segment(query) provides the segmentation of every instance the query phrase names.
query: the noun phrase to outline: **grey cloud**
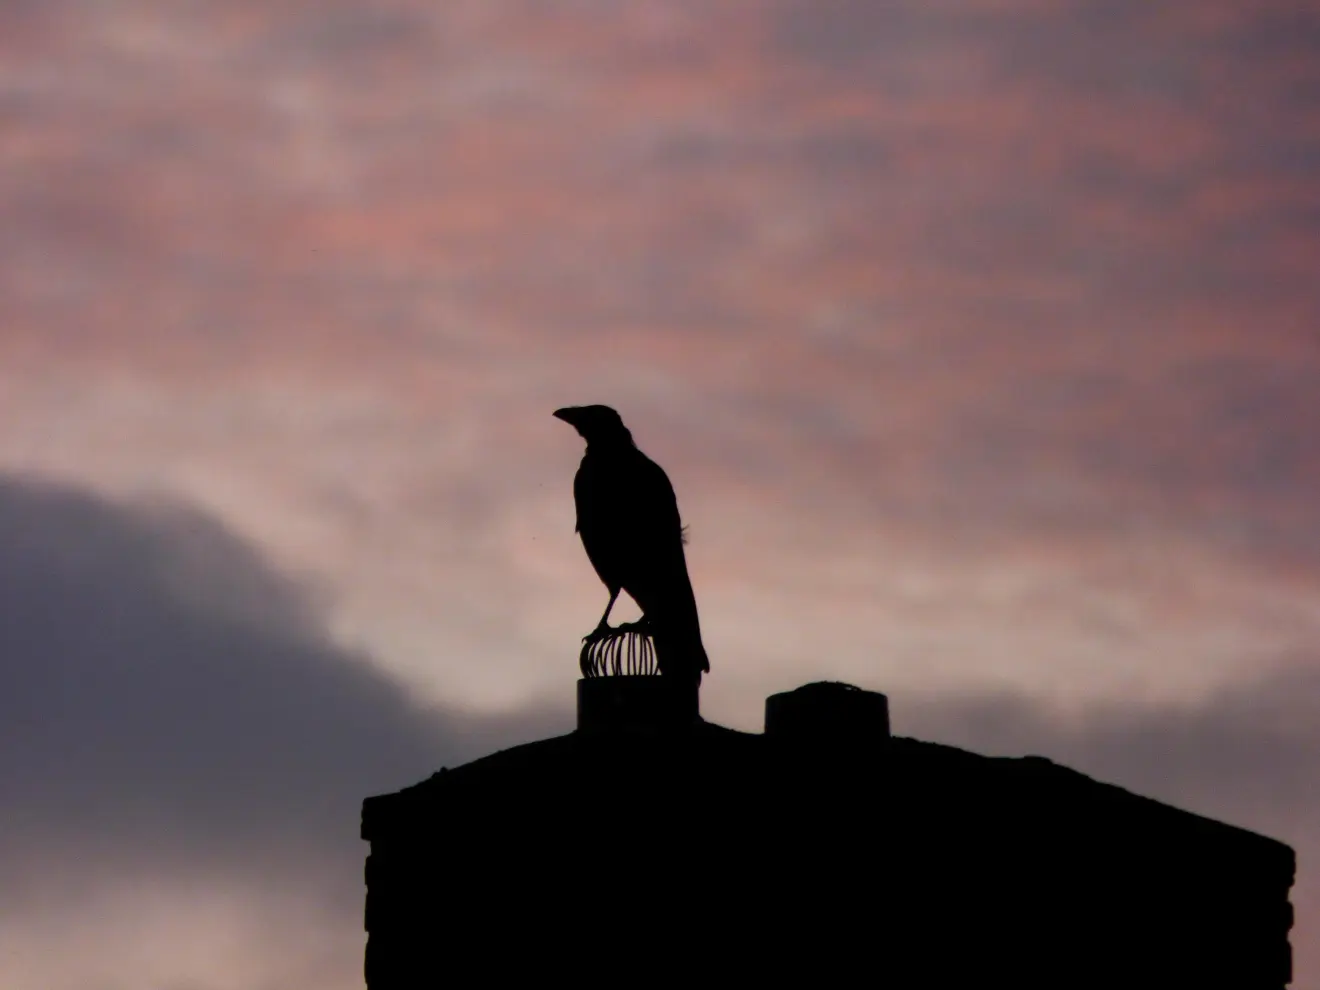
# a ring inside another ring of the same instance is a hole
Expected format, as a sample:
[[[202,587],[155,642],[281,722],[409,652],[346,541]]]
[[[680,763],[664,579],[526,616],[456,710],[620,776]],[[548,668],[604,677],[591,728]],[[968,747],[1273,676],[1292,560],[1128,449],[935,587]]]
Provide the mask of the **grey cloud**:
[[[855,0],[835,0],[809,5],[787,0],[777,5],[776,40],[789,52],[799,57],[817,60],[824,66],[855,67],[859,62],[875,60],[878,69],[884,62],[939,40],[947,40],[952,25],[949,18],[920,5],[908,4],[872,4]]]
[[[1320,753],[1320,671],[1298,663],[1253,683],[1226,688],[1205,703],[1179,707],[1136,704],[1096,709],[1070,720],[1053,716],[1046,709],[1018,696],[953,700],[921,700],[903,706],[896,714],[907,716],[896,729],[985,752],[1012,755],[1036,752],[1118,785],[1247,827],[1258,808],[1320,814],[1320,791],[1313,786]]]
[[[320,629],[313,604],[217,522],[190,510],[118,506],[79,492],[5,479],[0,485],[0,802],[9,823],[7,842],[69,845],[131,831],[134,842],[174,846],[194,856],[246,857],[253,851],[294,847],[359,859],[356,830],[359,801],[369,794],[397,788],[497,745],[543,734],[556,724],[554,714],[502,721],[419,709],[362,658],[332,644]]]
[[[1320,53],[1320,15],[1312,5],[1279,3],[1271,9],[1263,10],[1243,23],[1235,26],[1233,50],[1248,55],[1280,57],[1289,55],[1313,58]]]
[[[824,69],[854,73],[860,71],[869,79],[895,86],[899,92],[917,91],[930,82],[917,76],[928,53],[959,47],[975,58],[977,69],[1000,77],[1045,76],[1054,84],[1080,93],[1125,89],[1147,98],[1160,95],[1185,95],[1190,82],[1168,50],[1150,45],[1152,14],[1147,5],[1131,0],[1100,2],[1073,0],[1044,15],[1025,3],[1016,9],[1002,6],[992,10],[968,2],[934,6],[911,3],[872,4],[859,0],[828,0],[808,5],[792,0],[777,3],[777,40],[789,53],[818,63]]]
[[[563,730],[563,718],[551,711],[491,719],[414,707],[400,688],[358,656],[328,641],[314,602],[214,519],[182,506],[124,506],[67,488],[0,477],[0,816],[0,918],[25,985],[122,987],[154,985],[150,972],[176,971],[168,985],[220,989],[241,985],[321,987],[360,985],[362,869],[367,849],[358,836],[360,801],[503,746]],[[235,971],[207,971],[160,942],[171,935],[117,923],[108,913],[139,910],[135,892],[169,890],[184,930],[234,896],[271,929],[263,940],[222,912],[214,936],[244,938]],[[96,935],[100,925],[128,940],[126,945]]]
[[[436,14],[430,13],[365,8],[357,4],[319,5],[308,12],[288,18],[282,30],[277,31],[273,40],[274,54],[290,55],[304,52],[317,58],[345,59],[366,56],[391,56],[434,53],[436,44]]]
[[[932,161],[984,158],[983,178],[996,184],[989,210],[982,205],[986,189],[961,190],[967,176],[939,166],[925,174],[944,176],[948,194],[921,207],[925,216],[937,218],[921,248],[942,264],[960,264],[976,270],[1035,271],[1073,280],[1082,275],[1097,304],[1214,296],[1265,306],[1280,295],[1309,299],[1305,273],[1287,272],[1278,262],[1282,244],[1314,235],[1317,219],[1296,196],[1278,192],[1313,172],[1318,148],[1311,126],[1320,96],[1310,72],[1320,21],[1304,4],[1283,2],[1245,17],[1223,17],[1213,30],[1188,18],[1155,16],[1150,5],[1073,0],[1047,12],[1025,3],[988,10],[973,4],[873,4],[836,0],[808,6],[789,0],[774,5],[778,44],[789,56],[854,86],[920,102],[945,87],[959,94],[1018,91],[1035,106],[1026,123],[1005,117],[1007,130],[968,130],[958,138],[931,114],[922,128],[888,127],[888,141],[906,149],[970,139],[977,143],[956,155],[938,154]],[[1002,182],[1003,133],[1013,133],[1024,164],[1039,154],[1054,165],[1032,164],[1029,183]],[[882,189],[905,188],[911,180],[886,168],[884,160],[867,158],[870,186],[856,189],[858,202],[878,202]],[[1172,125],[1175,133],[1194,135],[1203,150],[1174,159],[1158,151]],[[1119,233],[1076,213],[1075,204],[1088,202],[1121,228]],[[1147,231],[1187,231],[1176,251]],[[842,147],[824,155],[846,163],[854,154]],[[1224,205],[1205,212],[1206,201]]]

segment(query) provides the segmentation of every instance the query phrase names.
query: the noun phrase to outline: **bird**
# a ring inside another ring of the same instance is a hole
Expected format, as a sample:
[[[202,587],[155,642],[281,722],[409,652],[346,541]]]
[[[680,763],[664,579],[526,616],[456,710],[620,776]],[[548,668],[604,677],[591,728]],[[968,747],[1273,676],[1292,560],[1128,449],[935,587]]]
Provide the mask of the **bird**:
[[[608,618],[620,592],[627,591],[644,613],[639,625],[653,636],[660,675],[699,680],[711,668],[700,634],[697,606],[685,559],[686,528],[682,525],[674,489],[665,471],[638,448],[616,409],[602,404],[558,408],[552,415],[574,427],[587,446],[573,484],[577,531],[590,561],[611,596],[599,624],[587,640],[609,634]]]

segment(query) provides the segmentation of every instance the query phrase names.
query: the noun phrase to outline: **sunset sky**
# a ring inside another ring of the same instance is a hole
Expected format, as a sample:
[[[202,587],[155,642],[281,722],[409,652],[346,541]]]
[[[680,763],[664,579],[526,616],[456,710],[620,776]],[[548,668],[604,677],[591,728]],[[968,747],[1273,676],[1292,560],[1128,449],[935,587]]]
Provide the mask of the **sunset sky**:
[[[765,695],[828,677],[889,693],[896,731],[998,754],[1039,753],[1156,798],[1276,836],[1299,849],[1295,988],[1320,984],[1320,496],[1320,9],[1305,0],[894,0],[560,0],[9,0],[0,4],[0,807],[0,965],[7,990],[335,990],[362,986],[360,800],[500,747],[571,728],[578,641],[607,599],[574,534],[571,483],[582,441],[550,413],[562,404],[610,403],[675,482],[711,668],[701,695],[706,718],[758,731]]]

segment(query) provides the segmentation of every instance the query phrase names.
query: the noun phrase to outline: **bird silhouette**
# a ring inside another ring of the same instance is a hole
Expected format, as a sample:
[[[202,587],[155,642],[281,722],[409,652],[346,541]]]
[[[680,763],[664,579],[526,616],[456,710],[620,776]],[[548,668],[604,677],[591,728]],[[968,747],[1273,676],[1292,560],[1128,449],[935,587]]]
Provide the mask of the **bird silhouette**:
[[[587,443],[586,451],[574,479],[576,526],[588,558],[611,595],[603,616],[590,638],[608,633],[607,619],[621,590],[626,591],[643,611],[642,625],[654,638],[657,664],[661,675],[699,680],[711,668],[701,638],[695,598],[686,566],[684,547],[686,540],[672,484],[663,469],[638,449],[616,410],[603,404],[560,408],[553,415],[573,426]]]

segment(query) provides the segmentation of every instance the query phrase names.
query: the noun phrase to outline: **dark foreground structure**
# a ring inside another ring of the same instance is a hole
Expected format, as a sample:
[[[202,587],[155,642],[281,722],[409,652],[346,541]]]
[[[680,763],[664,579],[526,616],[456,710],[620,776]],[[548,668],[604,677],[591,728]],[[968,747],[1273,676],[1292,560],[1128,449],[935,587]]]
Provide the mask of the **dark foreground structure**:
[[[660,677],[611,677],[579,682],[579,731],[506,750],[363,803],[362,836],[368,841],[366,978],[370,990],[502,984],[512,978],[589,985],[704,984],[718,979],[765,986],[1224,988],[1278,990],[1289,982],[1294,854],[1286,845],[1098,782],[1040,757],[991,758],[932,743],[890,736],[886,697],[837,684],[817,684],[768,699],[765,734],[740,733],[699,720],[695,694]]]

